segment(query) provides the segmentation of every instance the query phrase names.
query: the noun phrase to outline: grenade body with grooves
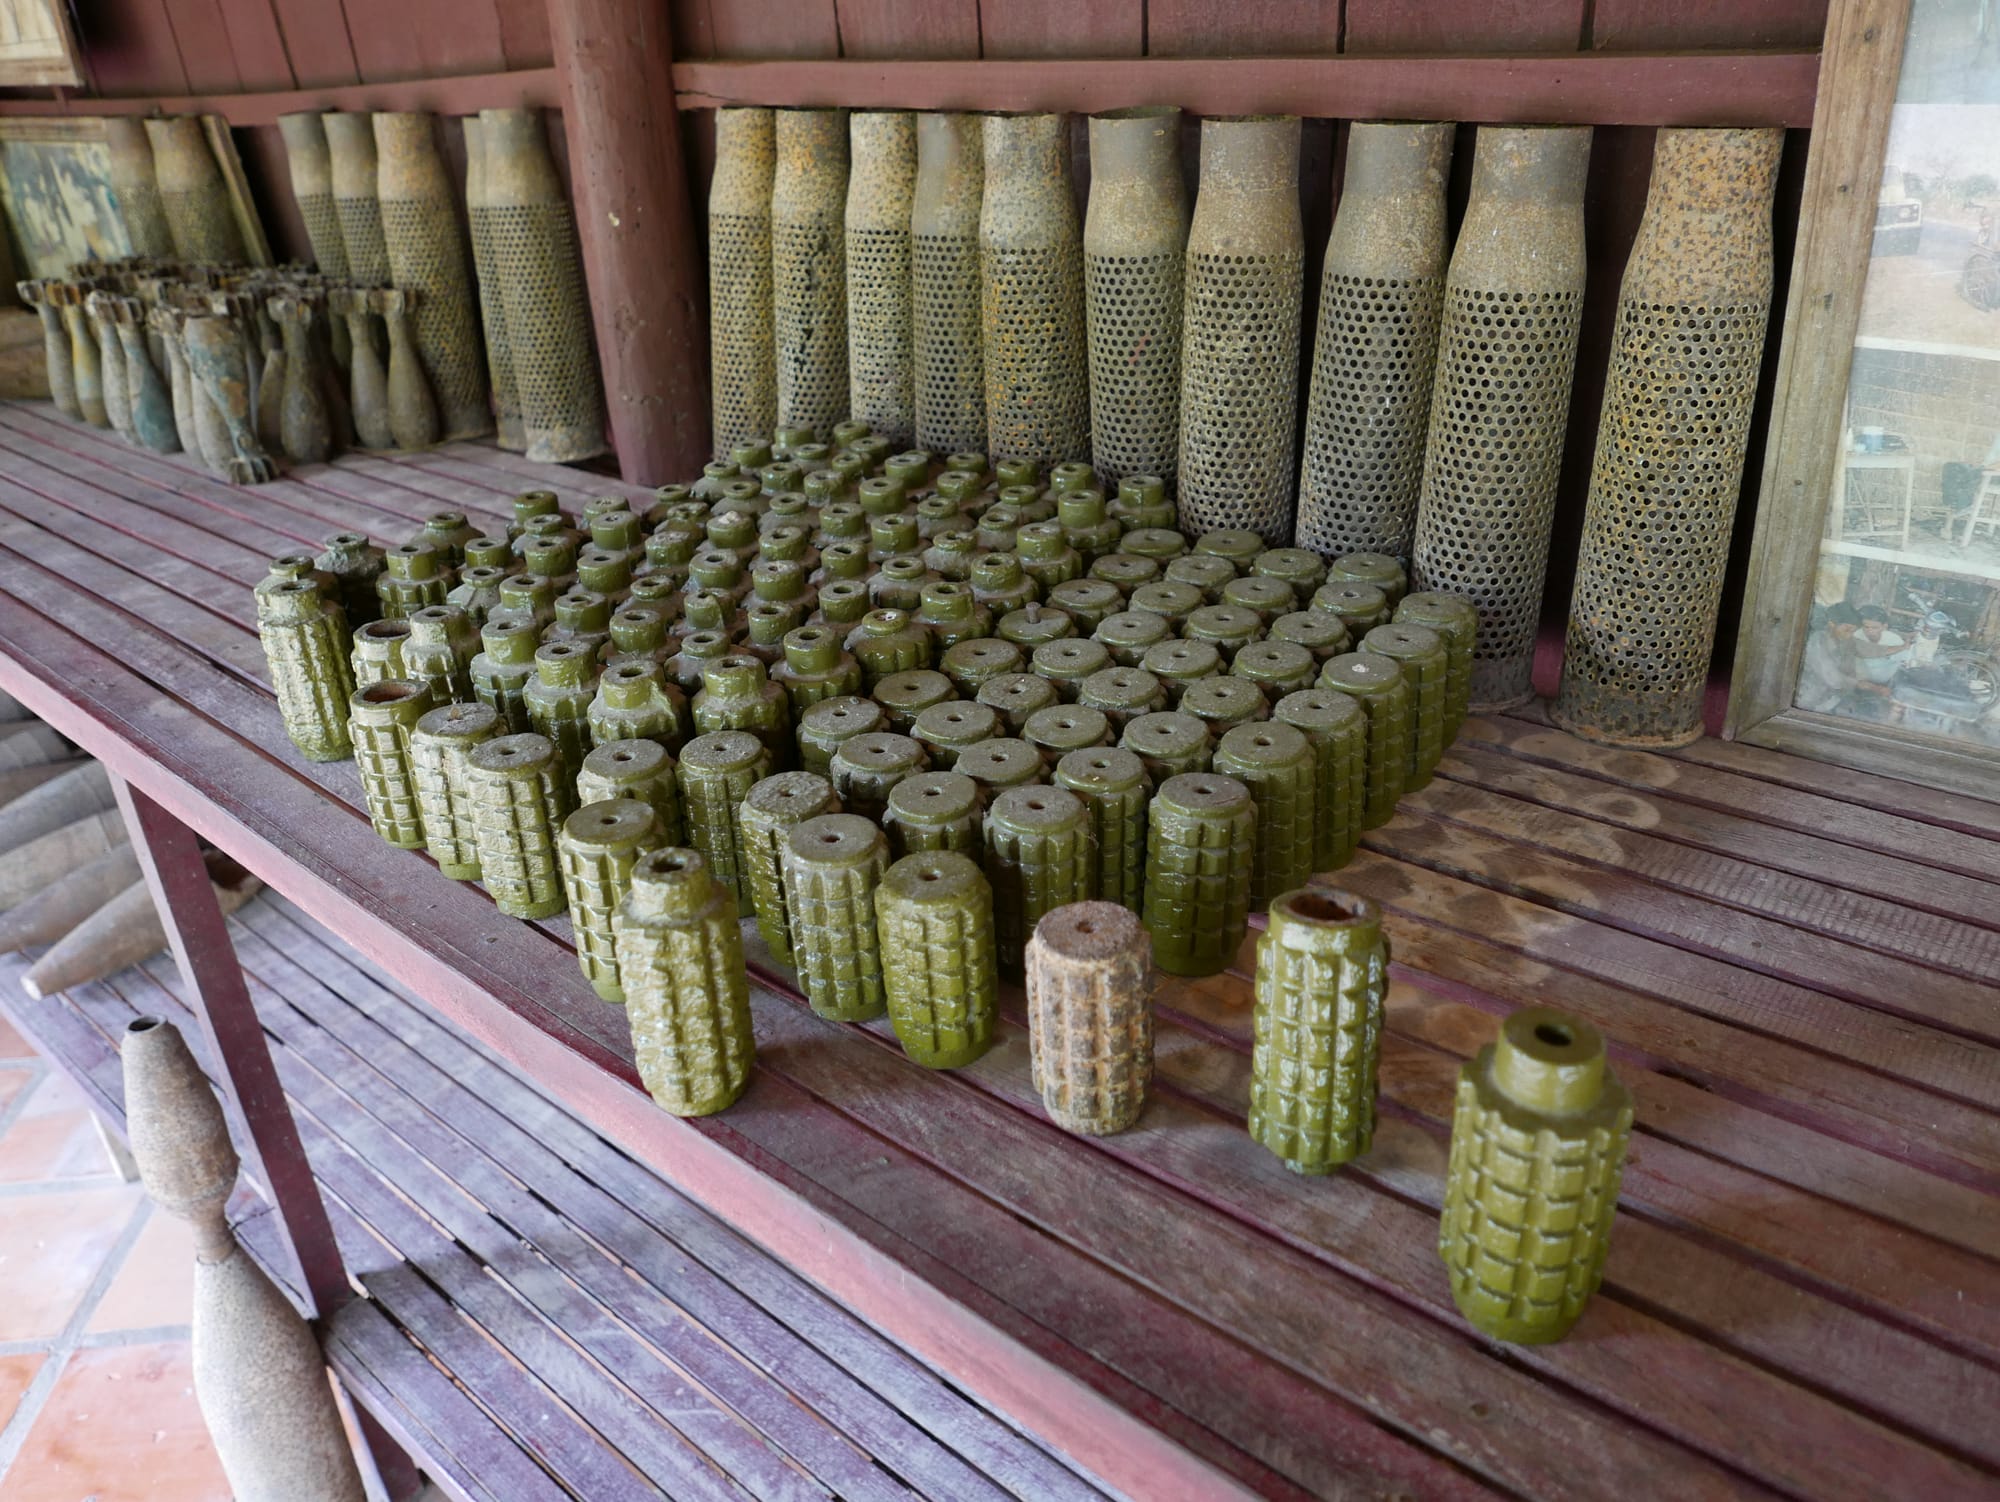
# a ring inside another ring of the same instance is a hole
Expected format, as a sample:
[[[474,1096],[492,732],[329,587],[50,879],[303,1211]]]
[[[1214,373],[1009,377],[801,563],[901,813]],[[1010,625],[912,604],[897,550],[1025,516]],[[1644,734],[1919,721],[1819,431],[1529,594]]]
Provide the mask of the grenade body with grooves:
[[[1468,712],[1473,657],[1477,641],[1478,613],[1470,601],[1461,596],[1432,592],[1420,592],[1407,595],[1396,605],[1393,620],[1427,626],[1445,638],[1448,657],[1444,743],[1448,748],[1456,739]]]
[[[1249,1135],[1301,1174],[1325,1174],[1367,1151],[1374,1133],[1388,956],[1375,903],[1330,888],[1314,887],[1285,893],[1273,900],[1256,952],[1253,1061],[1248,1118]]]
[[[842,744],[856,736],[887,731],[888,725],[887,712],[872,700],[858,695],[843,695],[817,702],[799,720],[796,734],[800,769],[831,777],[833,758]]]
[[[887,1004],[873,895],[888,869],[888,844],[880,828],[855,814],[826,814],[791,828],[782,856],[785,890],[798,983],[816,1014],[838,1021],[862,1021],[883,1015]]]
[[[980,217],[984,175],[981,116],[961,113],[925,113],[917,119],[917,167],[911,216],[915,434],[918,446],[935,452],[982,451],[988,446],[980,299]]]
[[[404,678],[403,649],[411,631],[407,620],[373,620],[354,631],[351,640],[350,667],[355,686],[359,687],[388,678]]]
[[[1018,786],[1005,789],[992,799],[984,820],[985,868],[993,888],[996,944],[1001,967],[1018,974],[1029,938],[1041,918],[1059,907],[1091,899],[1097,884],[1097,847],[1094,821],[1085,803],[1067,790],[1042,786]]]
[[[871,695],[887,711],[892,729],[901,734],[912,734],[917,719],[928,709],[956,701],[955,691],[948,678],[933,669],[917,669],[888,675],[879,681]]]
[[[594,653],[578,643],[555,641],[536,650],[536,676],[523,689],[523,697],[533,731],[551,740],[558,748],[565,778],[572,780],[592,747],[587,714],[595,695]]]
[[[1485,1047],[1460,1070],[1440,1232],[1440,1250],[1460,1313],[1488,1337],[1521,1344],[1548,1343],[1567,1335],[1601,1280],[1633,1119],[1632,1097],[1606,1066],[1604,1039],[1586,1023],[1548,1008],[1518,1010],[1503,1022],[1498,1042]]]
[[[915,430],[912,325],[912,213],[917,165],[915,118],[906,112],[855,112],[850,115],[850,168],[845,207],[849,382],[849,412],[875,432],[899,444],[910,442]]]
[[[773,317],[778,425],[805,427],[824,433],[845,417],[848,403],[847,290],[843,212],[850,174],[847,112],[836,109],[786,109],[776,112],[776,156],[771,207]]]
[[[877,684],[888,675],[932,666],[933,652],[928,630],[903,611],[890,609],[870,610],[847,638],[846,645],[861,667],[865,690],[872,693]]]
[[[538,634],[533,624],[490,620],[481,630],[482,651],[475,655],[468,669],[476,698],[499,711],[509,733],[524,733],[532,728],[524,692],[534,677]]]
[[[1122,610],[1104,618],[1093,632],[1093,638],[1107,646],[1113,662],[1122,667],[1140,667],[1147,651],[1172,637],[1173,628],[1164,618],[1142,610]]]
[[[768,751],[772,768],[781,769],[791,764],[794,744],[789,701],[782,687],[769,681],[765,665],[752,655],[736,653],[715,660],[703,669],[703,688],[695,697],[691,707],[693,727],[697,735],[729,730],[746,730],[756,735]]]
[[[1197,718],[1166,709],[1137,717],[1125,726],[1118,745],[1139,755],[1155,789],[1170,776],[1208,771],[1212,764],[1212,743],[1206,724]]]
[[[991,706],[952,698],[926,708],[911,725],[910,735],[924,746],[932,766],[941,770],[950,770],[964,750],[1000,735],[1003,727],[999,712]]]
[[[758,929],[773,958],[781,964],[793,964],[794,952],[783,878],[783,849],[793,827],[822,814],[841,812],[841,806],[830,781],[817,773],[789,772],[767,777],[750,789],[738,812],[740,849]]]
[[[687,843],[675,762],[666,749],[654,741],[628,740],[601,745],[586,757],[576,779],[576,798],[580,804],[628,797],[648,804],[654,811],[663,844],[674,847]]]
[[[1130,750],[1102,747],[1069,752],[1056,763],[1052,779],[1055,786],[1072,792],[1090,808],[1097,845],[1097,882],[1093,897],[1139,912],[1143,905],[1145,870],[1145,842],[1151,782],[1139,756]]]
[[[952,851],[978,860],[983,854],[982,815],[985,797],[979,784],[964,774],[951,771],[930,771],[905,778],[892,789],[880,820],[896,860],[920,852]]]
[[[467,753],[463,775],[475,822],[475,842],[483,883],[501,912],[523,920],[551,917],[563,910],[566,900],[556,842],[557,831],[575,805],[558,750],[547,738],[530,733],[503,736],[484,742]]]
[[[928,753],[916,739],[887,730],[865,733],[843,741],[830,761],[829,775],[844,808],[852,813],[879,820],[893,788],[904,779],[929,769]]]
[[[348,648],[348,634],[340,605],[326,599],[308,579],[281,585],[258,599],[258,626],[275,695],[288,737],[306,758],[313,761],[341,760],[350,755],[349,702],[355,688]]]
[[[432,708],[417,720],[410,738],[410,759],[428,850],[444,875],[455,880],[479,880],[481,873],[478,857],[476,820],[464,776],[464,761],[472,748],[500,735],[504,728],[497,711],[484,704],[449,703]]]
[[[1062,907],[1040,919],[1026,953],[1026,984],[1032,1079],[1052,1120],[1065,1131],[1106,1136],[1132,1127],[1143,1112],[1153,1069],[1152,944],[1147,931],[1129,911],[1109,903],[1090,901]]]
[[[839,636],[832,628],[809,626],[790,631],[783,639],[784,660],[773,666],[768,676],[783,688],[790,702],[792,720],[796,726],[811,707],[829,698],[862,694],[863,680],[859,663],[843,647]]]
[[[426,682],[434,704],[473,702],[475,698],[470,675],[470,662],[480,649],[479,634],[462,608],[448,604],[424,607],[409,616],[410,634],[403,647],[403,675]]]
[[[1444,751],[1449,689],[1449,651],[1442,634],[1417,624],[1392,622],[1369,631],[1361,643],[1361,650],[1390,658],[1399,664],[1410,690],[1412,731],[1406,791],[1429,784]]]
[[[431,706],[428,690],[421,682],[405,679],[387,679],[356,690],[350,698],[350,735],[371,823],[383,840],[400,848],[421,848],[425,842],[422,811],[411,769],[409,742],[414,725]]]
[[[1279,895],[1310,880],[1314,867],[1318,765],[1312,744],[1301,730],[1278,722],[1236,726],[1221,737],[1214,754],[1214,772],[1236,778],[1250,788],[1257,807],[1257,828],[1250,894],[1252,909],[1262,909]]]
[[[748,1085],[755,1049],[737,904],[727,887],[714,880],[699,852],[670,846],[641,857],[632,868],[630,888],[614,919],[615,949],[633,1040],[636,1066],[649,1093],[664,1111],[683,1116],[711,1115],[733,1103]]]
[[[1319,686],[1353,696],[1367,715],[1366,789],[1358,824],[1362,830],[1378,828],[1393,816],[1396,803],[1403,793],[1411,761],[1413,698],[1400,665],[1373,652],[1356,652],[1331,660],[1323,669]]]
[[[712,441],[718,454],[771,433],[777,422],[776,367],[773,342],[771,205],[775,157],[775,114],[770,108],[734,107],[715,111],[715,164],[708,201]]]
[[[1273,707],[1273,720],[1299,729],[1313,745],[1316,769],[1313,871],[1320,873],[1338,869],[1351,858],[1361,831],[1361,819],[1366,803],[1368,722],[1366,712],[1353,697],[1324,688],[1312,688],[1285,696]]]
[[[1326,582],[1336,584],[1365,584],[1374,586],[1382,592],[1386,606],[1392,609],[1408,591],[1408,575],[1396,557],[1382,552],[1356,551],[1336,557],[1326,568]]]
[[[1217,974],[1234,961],[1248,930],[1251,875],[1255,853],[1258,810],[1249,788],[1235,777],[1209,772],[1177,774],[1161,783],[1149,806],[1144,922],[1152,937],[1156,964],[1166,973],[1190,978]]]
[[[683,745],[690,734],[690,711],[678,686],[665,683],[658,665],[648,659],[611,666],[600,677],[586,716],[591,743],[599,748],[620,740],[652,740],[671,752]]]
[[[316,561],[317,568],[335,577],[340,601],[351,629],[357,629],[378,618],[381,604],[375,585],[385,567],[385,551],[371,544],[366,534],[347,532],[328,536]]]
[[[651,806],[635,799],[614,799],[581,805],[563,822],[557,845],[578,961],[584,975],[600,999],[617,1006],[625,1002],[615,950],[614,917],[629,887],[633,866],[642,855],[666,843]]]
[[[737,812],[752,787],[772,770],[768,751],[760,740],[750,732],[727,730],[696,737],[684,748],[677,772],[688,843],[703,854],[713,878],[731,891],[742,911],[751,911],[752,899],[741,849]]]
[[[891,865],[873,895],[889,1020],[908,1058],[928,1068],[956,1068],[972,1062],[990,1047],[996,1026],[997,967],[993,935],[993,910],[989,884],[974,860],[963,854],[937,850],[908,856]]]
[[[439,557],[424,543],[412,542],[390,549],[385,556],[385,569],[376,582],[381,617],[387,619],[404,619],[419,609],[444,603],[450,584],[441,570]]]

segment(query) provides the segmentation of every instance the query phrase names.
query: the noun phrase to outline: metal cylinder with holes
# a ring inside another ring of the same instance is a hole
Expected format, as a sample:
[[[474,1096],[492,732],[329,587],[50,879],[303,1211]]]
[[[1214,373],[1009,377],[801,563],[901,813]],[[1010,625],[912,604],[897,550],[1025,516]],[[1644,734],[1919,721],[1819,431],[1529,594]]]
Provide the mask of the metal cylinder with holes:
[[[1108,902],[1084,901],[1062,906],[1038,920],[1025,957],[1031,1077],[1051,1118],[1065,1131],[1105,1136],[1131,1127],[1143,1112],[1153,1071],[1152,942],[1147,930],[1129,910]]]
[[[781,964],[792,964],[795,955],[783,880],[783,849],[792,829],[808,819],[842,810],[829,779],[810,772],[789,772],[767,777],[751,788],[738,810],[739,845],[758,929],[773,958]]]
[[[422,715],[432,707],[428,690],[422,682],[401,678],[381,680],[356,690],[351,697],[349,731],[368,815],[377,834],[389,844],[402,848],[421,848],[425,842],[422,810],[411,768],[409,744],[411,732]]]
[[[911,219],[915,442],[931,452],[984,452],[988,445],[980,290],[980,219],[984,185],[982,116],[961,113],[925,113],[917,118],[917,165]]]
[[[615,950],[614,916],[629,887],[634,865],[641,856],[664,845],[664,837],[651,806],[637,799],[619,798],[581,805],[563,822],[557,844],[578,962],[587,981],[602,1001],[621,1006],[625,1000]]]
[[[838,1021],[862,1021],[882,1016],[887,1003],[873,895],[889,867],[888,840],[875,824],[857,814],[823,814],[790,829],[783,851],[783,878],[798,983],[816,1014]]]
[[[555,836],[574,804],[559,752],[552,741],[536,733],[501,736],[473,748],[467,755],[463,776],[474,813],[476,846],[483,884],[500,912],[522,919],[546,918],[562,911],[566,902]]]
[[[102,121],[109,168],[109,178],[132,255],[168,259],[177,254],[160,196],[152,147],[143,120],[135,116],[111,116]],[[343,258],[339,272],[330,274],[346,275]],[[288,117],[280,117],[281,129]]]
[[[411,767],[426,837],[426,848],[444,875],[455,880],[478,880],[481,874],[478,857],[476,820],[465,780],[465,759],[474,747],[498,736],[505,729],[497,711],[487,704],[450,703],[431,708],[417,720],[410,737]]]
[[[776,150],[774,110],[753,107],[731,107],[715,111],[715,160],[708,201],[708,242],[712,440],[716,454],[725,456],[740,444],[769,439],[777,424],[777,387],[773,332],[772,200]]]
[[[493,247],[493,206],[488,189],[486,128],[477,116],[466,116],[462,121],[466,158],[465,192],[468,227],[499,447],[518,452],[526,446],[507,325],[505,301]]]
[[[912,314],[912,214],[917,166],[915,117],[905,111],[857,111],[850,115],[850,167],[845,209],[849,384],[848,413],[897,445],[908,445],[915,431]]]
[[[889,1021],[908,1058],[928,1068],[957,1068],[974,1061],[990,1047],[996,1027],[997,971],[990,886],[975,861],[965,854],[933,850],[904,857],[890,867],[873,894]]]
[[[823,436],[848,415],[849,385],[844,209],[849,179],[848,112],[838,109],[784,109],[776,112],[775,135],[776,156],[771,205],[772,282],[777,424],[781,428],[801,427]]]

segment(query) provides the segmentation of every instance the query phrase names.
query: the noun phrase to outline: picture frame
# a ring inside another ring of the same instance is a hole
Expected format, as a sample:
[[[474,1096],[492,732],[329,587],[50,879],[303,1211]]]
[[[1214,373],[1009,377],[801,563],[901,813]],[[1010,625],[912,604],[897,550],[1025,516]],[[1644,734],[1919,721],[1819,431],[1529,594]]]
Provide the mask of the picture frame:
[[[0,213],[15,250],[17,275],[36,277],[66,277],[72,264],[87,260],[117,259],[132,252],[111,179],[110,158],[101,118],[86,117],[0,116]]]
[[[0,0],[0,87],[78,87],[85,83],[78,41],[64,0]]]

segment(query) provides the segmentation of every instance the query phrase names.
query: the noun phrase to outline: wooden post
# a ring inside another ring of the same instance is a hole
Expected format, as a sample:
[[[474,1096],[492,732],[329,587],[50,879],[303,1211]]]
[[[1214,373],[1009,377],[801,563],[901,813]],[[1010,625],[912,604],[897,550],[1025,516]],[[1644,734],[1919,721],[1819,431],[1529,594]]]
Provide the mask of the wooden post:
[[[668,4],[628,5],[616,0],[548,0],[554,56],[560,83],[576,210],[610,422],[624,479],[652,486],[693,478],[710,456],[704,296],[699,273],[703,258],[687,176],[674,88]]]

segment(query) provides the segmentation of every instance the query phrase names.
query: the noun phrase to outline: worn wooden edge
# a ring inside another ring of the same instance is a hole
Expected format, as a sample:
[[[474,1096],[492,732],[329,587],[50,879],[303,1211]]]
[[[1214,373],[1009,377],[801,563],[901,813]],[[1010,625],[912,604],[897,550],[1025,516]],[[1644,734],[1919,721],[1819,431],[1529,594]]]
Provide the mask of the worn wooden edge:
[[[1937,738],[1895,728],[1789,708],[1737,729],[1736,738],[1758,746],[1814,760],[1834,762],[1862,771],[1910,780],[1941,791],[1989,799],[2000,791],[2000,762],[1993,753],[1959,748]]]
[[[198,114],[219,116],[232,127],[274,125],[283,114],[315,110],[364,111],[428,111],[449,115],[467,115],[486,108],[559,108],[560,90],[554,67],[279,91],[125,97],[71,96],[53,99],[0,99],[0,115],[68,116],[93,118],[111,115]]]

